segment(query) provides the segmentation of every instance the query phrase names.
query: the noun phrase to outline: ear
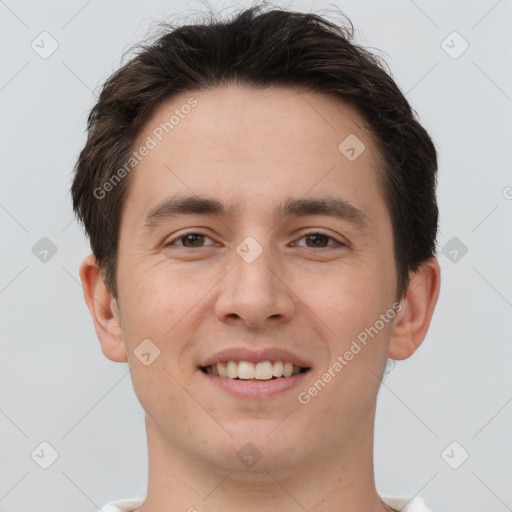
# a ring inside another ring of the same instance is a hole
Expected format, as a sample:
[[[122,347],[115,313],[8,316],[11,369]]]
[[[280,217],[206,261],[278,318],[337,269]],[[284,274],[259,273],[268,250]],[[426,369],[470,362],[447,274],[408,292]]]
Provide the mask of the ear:
[[[123,337],[123,333],[120,315],[116,300],[106,286],[102,276],[94,254],[91,254],[84,259],[80,265],[79,272],[84,294],[85,300],[92,317],[97,335],[100,342],[102,351],[107,358],[116,362],[127,362],[127,355]]]
[[[423,341],[428,330],[436,303],[438,299],[440,287],[440,268],[436,258],[431,258],[422,264],[416,272],[411,272],[409,286],[402,302],[403,307],[397,315],[391,336],[388,352],[389,359],[402,360],[408,358],[416,351]]]

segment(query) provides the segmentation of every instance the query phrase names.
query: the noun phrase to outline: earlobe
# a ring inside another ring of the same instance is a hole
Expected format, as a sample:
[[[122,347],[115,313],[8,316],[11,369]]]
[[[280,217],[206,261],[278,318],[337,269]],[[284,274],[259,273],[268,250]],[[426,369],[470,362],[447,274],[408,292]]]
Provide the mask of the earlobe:
[[[103,352],[108,359],[117,362],[127,362],[127,357],[120,315],[115,298],[106,286],[100,272],[95,256],[92,253],[81,262],[79,272],[85,300],[92,317],[97,335]]]
[[[440,287],[440,268],[436,258],[431,258],[423,263],[417,271],[410,274],[410,282],[405,297],[402,302],[403,308],[397,315],[393,329],[389,346],[388,355],[391,359],[402,360],[411,356],[419,347],[423,341],[429,328],[434,309],[438,299]]]

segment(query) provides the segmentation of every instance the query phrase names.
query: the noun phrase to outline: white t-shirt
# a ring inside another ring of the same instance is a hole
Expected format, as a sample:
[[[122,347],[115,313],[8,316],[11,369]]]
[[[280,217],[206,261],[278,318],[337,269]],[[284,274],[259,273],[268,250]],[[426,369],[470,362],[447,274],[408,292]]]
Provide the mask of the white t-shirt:
[[[427,508],[422,498],[417,497],[411,498],[396,498],[382,497],[382,500],[388,505],[393,508],[401,510],[401,512],[433,512]],[[132,498],[134,499],[119,500],[110,502],[103,507],[99,512],[132,512],[138,508],[143,504],[145,498]]]

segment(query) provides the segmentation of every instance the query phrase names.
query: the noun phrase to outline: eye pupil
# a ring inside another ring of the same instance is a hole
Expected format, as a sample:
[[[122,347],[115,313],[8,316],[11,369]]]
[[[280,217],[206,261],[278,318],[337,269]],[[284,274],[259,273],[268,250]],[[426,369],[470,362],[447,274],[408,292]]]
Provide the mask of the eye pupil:
[[[189,234],[182,237],[183,242],[184,241],[188,241],[186,242],[192,241],[192,246],[194,246],[197,244],[193,241],[196,240],[197,242],[197,239],[204,241],[204,235],[198,234]],[[185,243],[184,245],[186,246],[190,246]]]
[[[312,234],[307,237],[307,239],[311,240],[314,239],[317,241],[313,242],[314,245],[312,245],[316,247],[320,245],[324,246],[321,243],[317,243],[319,238],[322,239],[323,237],[324,243],[328,237],[326,235],[320,234]]]

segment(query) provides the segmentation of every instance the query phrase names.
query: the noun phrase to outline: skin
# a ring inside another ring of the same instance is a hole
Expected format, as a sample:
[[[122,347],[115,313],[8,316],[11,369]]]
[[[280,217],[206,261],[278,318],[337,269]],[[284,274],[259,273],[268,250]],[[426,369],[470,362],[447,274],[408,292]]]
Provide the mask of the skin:
[[[86,257],[79,268],[84,293],[104,355],[115,362],[128,362],[135,391],[145,411],[149,460],[148,490],[143,512],[198,511],[364,511],[388,511],[375,489],[373,467],[373,442],[376,399],[387,358],[399,360],[410,357],[425,338],[439,293],[440,271],[436,259],[427,260],[411,278],[400,312],[306,405],[299,402],[296,394],[309,388],[350,346],[360,332],[373,324],[396,302],[396,280],[391,221],[377,180],[376,167],[380,157],[362,116],[349,104],[329,97],[285,88],[255,89],[229,86],[180,95],[160,106],[139,136],[140,145],[192,95],[199,103],[139,164],[133,175],[122,212],[118,259],[118,304],[105,286],[93,254]],[[243,400],[213,386],[197,368],[202,360],[219,350],[233,346],[248,348],[275,347],[288,349],[311,362],[312,368],[300,389],[293,388],[274,397],[257,400]],[[141,228],[145,214],[156,204],[173,194],[193,194],[217,198],[233,207],[233,217],[182,215],[167,219],[151,230]],[[290,196],[297,198],[341,197],[365,213],[370,223],[365,230],[345,220],[321,215],[275,219],[271,214],[275,207]],[[264,252],[250,265],[235,250],[246,236],[253,236]],[[365,152],[351,162],[337,148],[350,133],[365,143]],[[149,366],[143,365],[133,352],[148,337],[161,352]],[[236,454],[248,441],[255,445],[263,457],[253,467],[245,467]],[[187,248],[182,237],[166,248],[164,244],[187,232],[207,235]],[[319,248],[305,235],[312,227],[333,239],[320,238]]]

